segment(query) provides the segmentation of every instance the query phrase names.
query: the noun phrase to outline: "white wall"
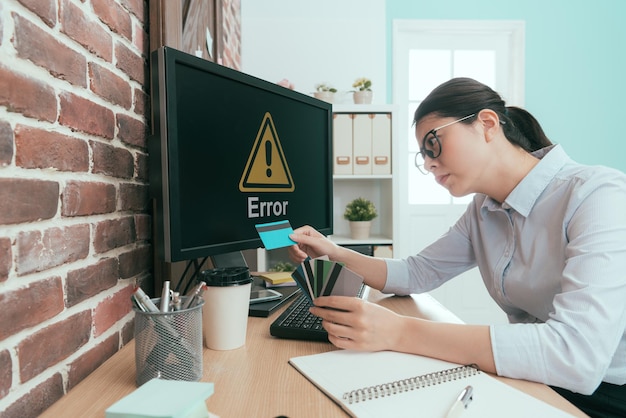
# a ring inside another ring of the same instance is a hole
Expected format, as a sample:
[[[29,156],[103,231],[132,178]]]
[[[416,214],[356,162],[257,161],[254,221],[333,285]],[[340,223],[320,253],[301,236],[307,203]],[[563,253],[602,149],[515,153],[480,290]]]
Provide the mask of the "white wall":
[[[373,104],[386,104],[386,45],[385,0],[241,0],[242,18],[242,71],[273,83],[286,78],[295,84],[295,90],[307,94],[312,93],[316,84],[327,81],[344,94],[338,96],[337,103],[352,103],[352,98],[348,91],[352,90],[352,84],[356,78],[366,77],[372,80],[374,95]]]

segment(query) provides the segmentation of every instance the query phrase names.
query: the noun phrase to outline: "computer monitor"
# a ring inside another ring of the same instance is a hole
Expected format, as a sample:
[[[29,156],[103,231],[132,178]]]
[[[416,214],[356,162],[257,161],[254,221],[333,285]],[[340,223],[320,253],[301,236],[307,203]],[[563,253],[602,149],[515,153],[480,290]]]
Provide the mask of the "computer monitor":
[[[151,54],[153,136],[148,139],[150,192],[154,200],[155,242],[158,257],[167,262],[188,260],[263,246],[254,225],[288,219],[293,228],[308,224],[326,234],[333,233],[332,202],[332,106],[328,103],[243,73],[168,47],[162,47]]]

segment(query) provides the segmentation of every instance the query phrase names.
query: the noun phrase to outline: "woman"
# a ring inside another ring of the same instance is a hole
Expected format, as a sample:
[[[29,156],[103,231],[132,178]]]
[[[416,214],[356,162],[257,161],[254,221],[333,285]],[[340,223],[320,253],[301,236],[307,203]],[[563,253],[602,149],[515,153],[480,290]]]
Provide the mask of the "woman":
[[[310,311],[322,318],[330,340],[337,347],[369,351],[392,350],[434,357],[462,364],[474,363],[489,373],[547,383],[589,415],[601,417],[626,416],[626,175],[610,168],[584,166],[573,162],[559,145],[552,145],[533,116],[521,108],[508,107],[496,92],[473,79],[457,78],[438,86],[415,111],[414,122],[420,150],[416,164],[456,197],[476,193],[464,214],[448,232],[417,255],[399,261],[369,257],[336,245],[308,226],[295,230],[291,238],[299,244],[289,250],[295,262],[325,254],[363,276],[367,285],[383,291],[400,295],[427,291],[477,265],[490,294],[508,316],[510,324],[487,326],[438,323],[397,315],[381,306],[350,297],[318,297]]]

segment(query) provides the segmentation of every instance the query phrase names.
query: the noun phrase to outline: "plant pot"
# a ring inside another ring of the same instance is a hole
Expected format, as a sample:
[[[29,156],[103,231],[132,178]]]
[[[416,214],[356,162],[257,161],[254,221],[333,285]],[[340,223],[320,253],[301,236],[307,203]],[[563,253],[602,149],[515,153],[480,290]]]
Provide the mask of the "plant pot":
[[[331,103],[333,103],[335,94],[336,93],[328,91],[324,91],[322,92],[315,92],[313,93],[315,98]]]
[[[349,224],[350,224],[351,238],[357,240],[363,240],[369,238],[370,234],[371,226],[372,221],[350,221]]]
[[[353,94],[353,99],[355,104],[371,104],[373,96],[373,92],[368,90],[363,90],[365,91],[355,91]]]

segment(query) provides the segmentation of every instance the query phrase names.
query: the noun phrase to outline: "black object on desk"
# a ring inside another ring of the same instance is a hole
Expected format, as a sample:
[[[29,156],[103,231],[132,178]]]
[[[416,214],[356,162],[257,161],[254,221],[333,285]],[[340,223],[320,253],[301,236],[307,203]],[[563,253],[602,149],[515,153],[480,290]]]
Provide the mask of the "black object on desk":
[[[270,326],[270,335],[280,338],[328,342],[328,332],[321,326],[322,319],[309,312],[312,303],[308,296],[301,292],[298,297]],[[357,294],[360,299],[366,299],[369,293],[369,286],[362,284]]]
[[[309,298],[305,294],[301,293],[298,297],[270,326],[270,334],[276,337],[290,339],[317,341],[328,341],[328,334],[321,324],[321,318],[314,315],[309,312],[309,307],[312,306]]]
[[[291,301],[295,295],[300,293],[300,289],[296,286],[291,286],[289,287],[277,287],[272,289],[279,292],[283,295],[280,299],[271,301],[252,304],[249,305],[249,316],[256,317],[267,317],[274,311],[288,301]],[[252,289],[256,287],[264,288],[263,279],[259,277],[254,277]]]

